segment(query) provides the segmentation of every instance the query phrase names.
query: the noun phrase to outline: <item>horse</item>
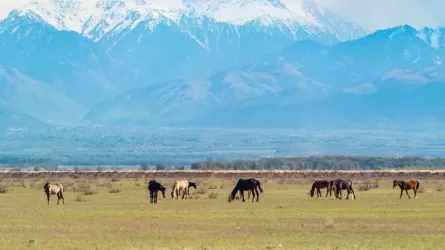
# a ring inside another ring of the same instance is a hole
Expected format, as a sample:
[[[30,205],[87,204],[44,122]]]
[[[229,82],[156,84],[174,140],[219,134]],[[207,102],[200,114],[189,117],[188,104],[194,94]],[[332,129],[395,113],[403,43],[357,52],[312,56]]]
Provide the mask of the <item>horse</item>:
[[[252,194],[252,202],[254,202],[255,198],[255,193],[257,198],[256,200],[258,203],[259,199],[259,194],[258,189],[259,187],[260,192],[263,193],[263,190],[259,181],[255,179],[251,178],[252,179],[239,179],[235,187],[229,196],[228,201],[229,202],[231,202],[234,198],[235,200],[235,196],[238,191],[242,191],[241,192],[242,201],[245,202],[244,193],[244,191],[250,190]]]
[[[312,185],[312,187],[310,191],[310,196],[313,197],[314,195],[314,190],[317,189],[317,197],[322,197],[320,189],[325,188],[327,189],[326,196],[327,197],[329,193],[330,193],[332,197],[332,181],[324,180],[316,180]]]
[[[171,197],[173,200],[175,193],[176,195],[177,200],[180,193],[181,190],[182,192],[182,199],[184,199],[184,197],[186,194],[189,199],[189,188],[192,187],[197,188],[196,183],[188,181],[189,180],[178,180],[180,181],[176,181],[172,188],[171,195]]]
[[[48,204],[49,205],[50,196],[56,194],[58,198],[57,203],[58,206],[60,199],[62,199],[64,205],[63,187],[63,185],[59,183],[54,184],[50,184],[48,181],[43,187],[47,198]]]
[[[393,189],[397,186],[399,186],[401,190],[400,197],[401,200],[403,193],[404,190],[410,200],[410,194],[409,196],[408,190],[412,189],[414,193],[414,198],[416,198],[418,188],[419,189],[420,182],[419,181],[413,180],[394,180],[393,183]]]
[[[165,187],[164,187],[159,183],[155,181],[157,180],[150,180],[147,187],[149,191],[150,195],[150,203],[157,203],[157,197],[158,191],[161,191],[164,199],[165,199]]]
[[[235,198],[238,199],[241,197],[241,190],[238,190],[237,194]],[[250,191],[252,190],[247,190],[248,195],[248,199],[250,199],[250,196],[252,192]]]
[[[355,193],[352,186],[352,182],[350,180],[346,180],[338,179],[332,181],[332,185],[331,188],[335,188],[335,192],[336,199],[342,199],[342,190],[347,190],[347,198],[345,199],[349,199],[349,196],[352,192],[352,200],[356,199]]]

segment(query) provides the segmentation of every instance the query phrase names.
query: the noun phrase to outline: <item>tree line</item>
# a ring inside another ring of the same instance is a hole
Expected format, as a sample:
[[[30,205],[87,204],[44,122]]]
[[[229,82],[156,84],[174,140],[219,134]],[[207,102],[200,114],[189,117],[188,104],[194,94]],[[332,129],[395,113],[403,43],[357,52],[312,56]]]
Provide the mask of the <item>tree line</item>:
[[[213,161],[209,160],[195,162],[191,164],[191,169],[200,170],[265,170],[269,169],[292,170],[351,170],[355,169],[360,170],[402,169],[439,169],[445,167],[445,158],[434,158],[432,159],[416,157],[391,158],[387,157],[375,157],[331,156],[314,156],[312,157],[275,158],[264,158],[256,160]]]

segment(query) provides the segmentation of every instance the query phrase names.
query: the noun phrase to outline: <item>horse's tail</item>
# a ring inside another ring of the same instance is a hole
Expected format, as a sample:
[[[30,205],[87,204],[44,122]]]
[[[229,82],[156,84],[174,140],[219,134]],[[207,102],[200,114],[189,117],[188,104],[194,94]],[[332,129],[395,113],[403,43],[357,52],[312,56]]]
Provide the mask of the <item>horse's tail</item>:
[[[420,183],[419,181],[416,181],[416,190],[419,189]]]
[[[263,189],[262,189],[259,181],[257,180],[256,179],[257,185],[261,193],[263,193]]]

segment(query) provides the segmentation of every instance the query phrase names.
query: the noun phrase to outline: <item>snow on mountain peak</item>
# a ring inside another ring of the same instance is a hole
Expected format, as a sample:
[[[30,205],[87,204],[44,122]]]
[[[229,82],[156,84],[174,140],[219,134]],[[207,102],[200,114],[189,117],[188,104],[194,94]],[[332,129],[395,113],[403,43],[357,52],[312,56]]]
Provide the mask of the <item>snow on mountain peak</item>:
[[[21,8],[21,11],[35,13],[39,15],[49,24],[60,30],[69,30],[78,32],[94,40],[98,40],[111,31],[118,31],[128,28],[133,28],[143,21],[148,21],[149,26],[156,26],[163,18],[178,24],[184,16],[206,17],[217,21],[240,25],[253,21],[265,26],[278,24],[288,26],[291,30],[303,26],[320,30],[328,31],[332,34],[345,31],[342,21],[334,14],[322,9],[314,3],[306,0],[172,0],[31,0],[28,4]],[[357,25],[354,32],[360,29]]]

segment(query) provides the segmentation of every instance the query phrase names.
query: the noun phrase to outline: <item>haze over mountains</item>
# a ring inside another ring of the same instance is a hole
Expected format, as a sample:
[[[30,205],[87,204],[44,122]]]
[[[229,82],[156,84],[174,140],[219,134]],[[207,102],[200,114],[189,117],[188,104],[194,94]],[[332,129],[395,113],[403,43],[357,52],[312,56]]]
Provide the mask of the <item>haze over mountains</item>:
[[[441,96],[445,91],[445,28],[426,28],[418,30],[406,25],[370,33],[328,11],[308,2],[302,2],[299,8],[287,6],[279,0],[151,1],[134,0],[130,1],[103,0],[97,1],[48,0],[31,2],[0,20],[0,119],[1,127],[37,127],[43,124],[138,124],[249,127],[320,127],[377,126],[382,123],[401,124],[423,124],[429,122],[444,122],[445,100]]]

